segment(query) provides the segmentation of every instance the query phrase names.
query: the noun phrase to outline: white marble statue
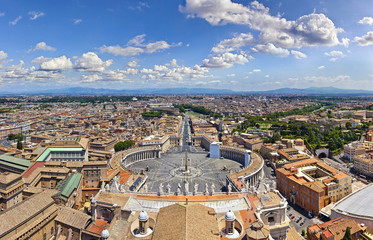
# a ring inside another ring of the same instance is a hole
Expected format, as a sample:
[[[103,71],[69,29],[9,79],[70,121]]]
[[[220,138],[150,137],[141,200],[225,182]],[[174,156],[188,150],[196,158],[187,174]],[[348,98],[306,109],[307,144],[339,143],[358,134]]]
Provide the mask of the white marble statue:
[[[231,193],[232,191],[232,186],[229,182],[227,189],[228,187],[228,193]]]
[[[184,191],[185,195],[188,195],[189,193],[189,183],[187,180],[184,185]]]
[[[170,194],[171,192],[171,185],[168,183],[166,187],[167,191],[167,194]]]
[[[160,183],[158,191],[159,195],[163,194],[163,185],[164,184]]]
[[[208,184],[206,182],[205,187],[205,189],[204,194],[207,195],[209,194]]]
[[[198,183],[195,183],[194,185],[194,189],[193,194],[196,195],[198,191]]]
[[[214,195],[215,193],[215,187],[214,182],[211,186],[211,195]]]

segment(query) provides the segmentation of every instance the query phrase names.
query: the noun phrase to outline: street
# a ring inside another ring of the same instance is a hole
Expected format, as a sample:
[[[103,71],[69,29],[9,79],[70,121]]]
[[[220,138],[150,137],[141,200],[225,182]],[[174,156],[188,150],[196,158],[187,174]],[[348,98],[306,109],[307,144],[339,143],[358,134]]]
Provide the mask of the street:
[[[303,229],[306,231],[308,226],[310,226],[316,224],[322,223],[325,222],[320,219],[315,217],[311,218],[309,218],[307,211],[306,211],[299,207],[288,202],[287,217],[291,218],[290,219],[290,227],[294,227],[300,235]],[[301,218],[298,222],[299,217],[301,217]]]

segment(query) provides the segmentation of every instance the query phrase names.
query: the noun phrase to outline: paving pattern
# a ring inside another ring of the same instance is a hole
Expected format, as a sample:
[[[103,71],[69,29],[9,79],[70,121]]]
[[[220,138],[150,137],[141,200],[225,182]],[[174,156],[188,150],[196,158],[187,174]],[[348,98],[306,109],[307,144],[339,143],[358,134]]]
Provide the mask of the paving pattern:
[[[146,173],[148,176],[147,184],[148,192],[158,192],[160,183],[163,183],[163,191],[166,192],[166,187],[169,183],[171,187],[171,192],[176,192],[179,186],[181,186],[181,190],[184,191],[184,185],[187,180],[189,187],[189,192],[193,192],[195,183],[198,183],[198,192],[204,192],[206,183],[208,183],[209,189],[210,190],[213,183],[215,186],[215,192],[219,192],[224,191],[225,179],[226,175],[231,171],[239,170],[242,166],[241,164],[229,159],[224,159],[208,158],[208,153],[199,147],[190,147],[188,154],[188,166],[191,171],[190,175],[185,175],[181,174],[182,170],[185,169],[185,153],[181,152],[180,148],[175,147],[168,152],[163,154],[162,155],[161,159],[152,159],[134,163],[127,167],[130,171],[139,172],[149,167],[149,171]],[[229,170],[223,170],[224,167]]]

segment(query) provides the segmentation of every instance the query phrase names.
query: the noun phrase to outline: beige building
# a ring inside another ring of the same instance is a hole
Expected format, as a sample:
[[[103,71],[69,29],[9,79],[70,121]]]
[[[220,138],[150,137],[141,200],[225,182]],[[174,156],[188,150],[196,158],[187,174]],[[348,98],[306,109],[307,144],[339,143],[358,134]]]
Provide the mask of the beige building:
[[[360,155],[365,153],[365,149],[362,144],[356,143],[351,143],[344,146],[344,157],[350,160],[354,160],[353,159],[355,155]]]
[[[51,197],[57,191],[51,190],[46,190],[31,197],[17,205],[12,207],[0,214],[1,223],[0,234],[0,239],[8,239],[6,240],[17,239],[42,240],[50,239],[55,233],[54,219],[55,219],[58,213],[58,208]]]
[[[358,172],[367,176],[372,176],[373,172],[373,154],[364,154],[362,155],[358,155],[354,157],[354,169]]]
[[[0,173],[0,205],[1,211],[5,210],[21,202],[22,200],[22,191],[25,187],[25,185],[20,174],[5,172],[4,173]]]

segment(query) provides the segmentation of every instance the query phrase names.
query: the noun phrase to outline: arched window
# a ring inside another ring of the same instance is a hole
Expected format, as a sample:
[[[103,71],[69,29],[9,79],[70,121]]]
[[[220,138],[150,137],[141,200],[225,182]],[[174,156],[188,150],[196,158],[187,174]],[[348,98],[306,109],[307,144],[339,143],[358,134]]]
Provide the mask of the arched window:
[[[55,234],[54,233],[54,227],[51,227],[51,235]]]

